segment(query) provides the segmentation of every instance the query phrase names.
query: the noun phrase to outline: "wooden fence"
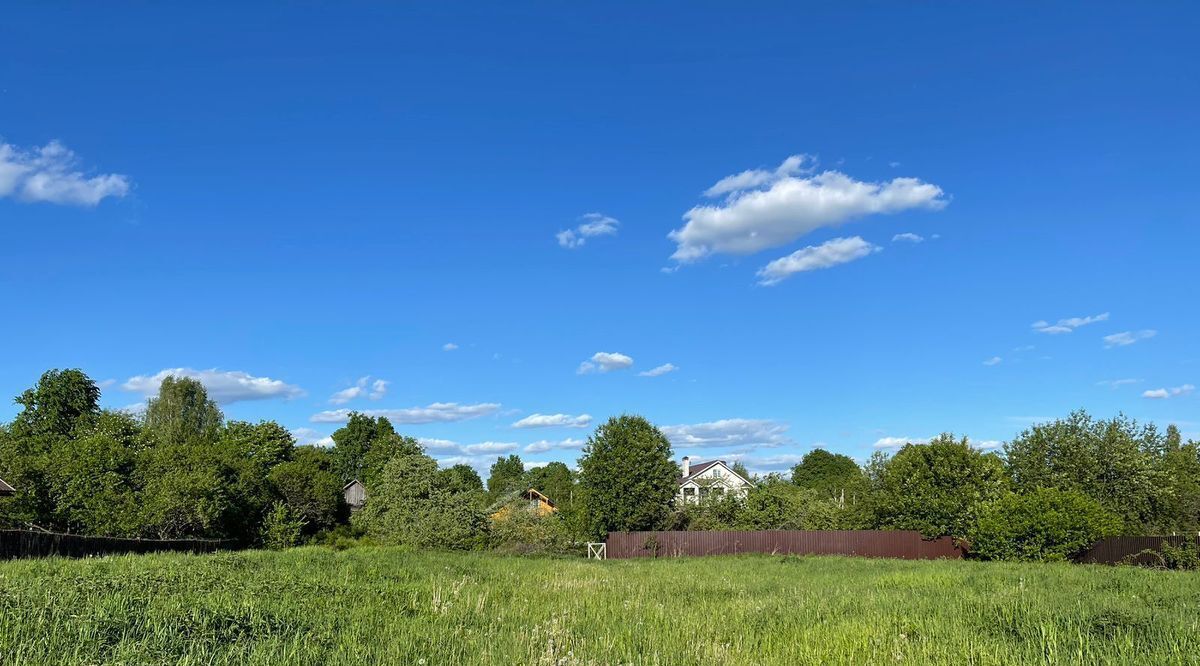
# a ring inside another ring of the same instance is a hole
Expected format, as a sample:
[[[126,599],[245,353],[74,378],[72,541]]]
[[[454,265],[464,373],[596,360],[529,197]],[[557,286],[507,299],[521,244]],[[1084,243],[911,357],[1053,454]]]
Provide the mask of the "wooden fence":
[[[607,558],[700,556],[748,553],[815,555],[850,555],[866,557],[913,559],[962,559],[963,552],[950,537],[924,540],[918,531],[857,530],[859,531],[671,531],[611,533],[606,542]]]
[[[99,537],[21,530],[0,530],[0,559],[28,558],[58,556],[65,557],[85,557],[130,553],[178,552],[207,553],[232,547],[233,542],[218,540],[157,540]]]

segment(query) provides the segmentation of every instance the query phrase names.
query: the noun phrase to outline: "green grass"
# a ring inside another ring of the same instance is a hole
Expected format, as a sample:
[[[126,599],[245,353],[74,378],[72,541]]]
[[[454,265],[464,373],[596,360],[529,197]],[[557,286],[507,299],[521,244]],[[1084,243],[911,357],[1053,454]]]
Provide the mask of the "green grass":
[[[281,553],[249,552],[201,556],[163,555],[0,563],[0,664],[859,664],[1200,663],[1200,575],[1108,567],[753,556],[677,560],[600,562],[568,559],[525,559],[484,554],[411,553],[395,549],[365,548],[341,552],[309,547]]]

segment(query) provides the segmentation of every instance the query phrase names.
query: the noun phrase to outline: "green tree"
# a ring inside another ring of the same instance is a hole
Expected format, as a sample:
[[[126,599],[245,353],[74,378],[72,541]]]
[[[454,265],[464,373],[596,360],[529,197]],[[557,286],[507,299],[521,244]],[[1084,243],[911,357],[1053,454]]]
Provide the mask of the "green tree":
[[[372,537],[385,544],[435,548],[466,549],[481,545],[486,538],[487,518],[478,504],[469,493],[451,493],[441,486],[436,461],[423,454],[396,455],[385,464],[373,488],[370,500],[355,519],[364,526]]]
[[[1175,447],[1168,447],[1161,464],[1163,486],[1158,495],[1162,504],[1160,520],[1152,531],[1161,533],[1180,532],[1188,534],[1200,532],[1200,444],[1189,442]]]
[[[1144,533],[1154,530],[1165,522],[1164,512],[1171,503],[1163,496],[1167,486],[1161,477],[1159,459],[1167,448],[1166,439],[1151,425],[1143,426],[1121,415],[1109,420],[1096,420],[1080,409],[1064,419],[1037,425],[1023,432],[1004,447],[1005,459],[1016,493],[1028,493],[1040,488],[1079,491],[1099,502],[1108,510],[1120,516],[1128,533]]]
[[[754,480],[747,467],[740,461],[735,461],[731,467],[732,471],[748,481],[754,482]]]
[[[498,500],[507,493],[523,489],[525,470],[524,465],[519,456],[514,454],[506,457],[498,457],[495,463],[491,466],[487,486],[489,501],[494,502]]]
[[[101,536],[134,536],[138,531],[139,499],[134,477],[137,456],[142,447],[140,427],[136,420],[127,413],[103,411],[94,417],[91,424],[78,430],[75,437],[65,440],[57,446],[47,475],[55,504],[51,524],[55,530]]]
[[[344,483],[357,479],[363,482],[369,488],[386,463],[395,455],[406,455],[422,453],[422,449],[416,440],[398,435],[389,420],[383,417],[374,418],[354,411],[349,417],[347,424],[333,433],[335,470]]]
[[[332,456],[326,450],[308,446],[295,448],[293,459],[274,466],[269,473],[269,480],[276,494],[288,508],[290,515],[303,522],[303,535],[311,535],[324,530],[331,529],[344,520],[348,511],[343,498],[341,480],[333,470]]]
[[[484,486],[481,478],[474,468],[466,464],[460,463],[439,471],[440,483],[449,493],[482,493]]]
[[[291,460],[296,440],[289,431],[274,421],[262,421],[256,424],[239,421],[231,421],[226,426],[223,438],[242,455],[257,463],[265,469],[269,469],[281,463]]]
[[[972,448],[967,439],[957,440],[950,434],[943,434],[926,444],[907,444],[890,459],[883,468],[875,501],[876,520],[884,528],[920,530],[925,536],[943,536],[965,537],[973,526],[983,505],[998,498],[1007,490],[1008,484],[1002,461],[995,454],[984,454]]]
[[[869,523],[864,503],[851,504],[809,488],[802,488],[776,475],[771,475],[749,491],[743,503],[736,528],[751,530],[836,530],[865,529]]]
[[[970,547],[972,553],[985,559],[1062,561],[1080,553],[1100,538],[1117,534],[1121,523],[1120,518],[1107,511],[1096,501],[1079,492],[1042,488],[1025,495],[1009,493],[983,507],[978,523],[970,530]]]
[[[542,466],[533,468],[528,471],[523,485],[536,489],[548,497],[561,511],[571,504],[575,490],[574,476],[571,471],[564,463],[555,461]]]
[[[99,412],[98,402],[101,389],[84,373],[77,369],[63,370],[51,370],[44,373],[34,387],[23,392],[14,401],[24,408],[13,421],[12,428],[13,434],[19,437],[48,435],[62,437],[70,436],[79,424]]]
[[[215,441],[219,438],[224,417],[214,401],[210,400],[204,387],[199,381],[190,378],[167,376],[161,382],[157,396],[148,401],[143,420],[147,432],[161,444],[173,445]]]
[[[294,513],[285,502],[275,502],[272,506],[263,520],[261,541],[265,547],[272,550],[281,550],[299,545],[306,526],[304,519]]]
[[[840,454],[836,454],[817,448],[805,454],[800,463],[793,467],[791,479],[795,485],[815,491],[824,497],[861,496],[866,488],[866,478],[857,463],[850,457]]]
[[[678,467],[673,461],[670,443],[660,430],[640,416],[624,415],[612,418],[600,426],[589,439],[580,461],[579,488],[587,518],[588,532],[598,537],[613,531],[653,530],[662,526],[670,513],[672,501],[677,491]]]

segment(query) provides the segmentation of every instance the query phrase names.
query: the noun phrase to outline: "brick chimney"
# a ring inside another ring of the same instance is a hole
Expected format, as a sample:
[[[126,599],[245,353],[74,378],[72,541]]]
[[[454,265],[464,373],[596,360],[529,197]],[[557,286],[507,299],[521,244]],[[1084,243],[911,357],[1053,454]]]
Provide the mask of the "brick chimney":
[[[682,476],[686,478],[690,473],[690,461],[688,456],[684,456],[682,459]]]

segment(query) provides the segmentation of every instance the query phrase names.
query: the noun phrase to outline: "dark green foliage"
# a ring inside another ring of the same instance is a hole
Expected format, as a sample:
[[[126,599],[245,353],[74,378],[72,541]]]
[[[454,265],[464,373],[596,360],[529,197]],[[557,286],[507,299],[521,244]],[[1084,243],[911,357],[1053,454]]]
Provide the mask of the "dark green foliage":
[[[735,461],[731,468],[733,472],[740,476],[745,480],[753,482],[754,480],[747,467],[740,461]]]
[[[1200,444],[1192,441],[1182,445],[1168,447],[1161,463],[1162,486],[1159,495],[1157,524],[1145,530],[1162,534],[1174,532],[1193,534],[1200,532]]]
[[[866,488],[866,478],[857,463],[849,457],[841,454],[836,454],[817,448],[805,454],[800,463],[793,468],[791,480],[796,486],[813,490],[825,497],[840,497],[844,495],[861,496]]]
[[[867,506],[860,497],[852,501],[828,496],[812,489],[799,487],[777,476],[770,476],[748,492],[738,523],[739,529],[756,530],[834,530],[865,529],[868,525]]]
[[[1161,556],[1164,568],[1175,570],[1192,571],[1200,570],[1200,550],[1196,541],[1190,538],[1178,547],[1165,540],[1161,546]]]
[[[570,469],[562,462],[552,462],[543,466],[530,469],[526,474],[524,484],[530,488],[534,488],[549,498],[561,511],[571,504],[575,490],[574,476]]]
[[[475,469],[465,464],[460,463],[439,471],[440,485],[450,493],[483,493],[483,481]]]
[[[416,440],[398,435],[389,420],[383,417],[374,418],[355,412],[350,414],[347,424],[333,433],[334,447],[335,471],[344,483],[357,479],[370,487],[378,474],[393,456],[422,453],[422,449]]]
[[[475,493],[451,493],[442,485],[436,462],[424,454],[397,455],[385,464],[370,490],[371,496],[365,507],[355,518],[375,540],[385,544],[454,549],[467,549],[481,546],[486,536],[487,519]]]
[[[1028,492],[1038,488],[1052,488],[1082,492],[1122,518],[1125,534],[1141,534],[1162,527],[1164,507],[1169,503],[1164,496],[1165,488],[1157,462],[1167,447],[1165,439],[1152,425],[1144,426],[1121,415],[1107,421],[1095,420],[1084,411],[1076,411],[1066,418],[1035,426],[1023,432],[1005,447],[1005,458],[1015,492]]]
[[[345,519],[348,511],[344,503],[341,480],[332,470],[333,464],[332,456],[324,449],[307,446],[295,448],[293,460],[280,463],[271,469],[268,478],[275,492],[292,514],[304,523],[303,533],[309,535],[332,528]]]
[[[588,532],[597,537],[612,531],[654,530],[662,526],[668,517],[677,488],[678,468],[672,459],[670,442],[658,429],[640,416],[624,416],[611,418],[591,436],[580,460],[579,487],[587,517]]]
[[[949,434],[943,434],[927,444],[910,444],[903,447],[882,468],[874,498],[876,519],[882,528],[920,530],[926,537],[943,536],[966,537],[984,504],[999,498],[1009,486],[1001,460],[993,454],[984,454],[970,447],[965,437],[960,441]]]
[[[78,369],[51,370],[43,374],[36,385],[15,398],[15,402],[25,408],[14,420],[12,427],[13,434],[18,437],[39,436],[50,436],[65,437],[74,433],[76,428],[89,417],[98,413],[99,387],[88,376]]]
[[[238,421],[232,421],[227,424],[223,434],[223,439],[244,455],[266,469],[292,459],[295,440],[289,431],[274,421],[264,421],[254,424]]]
[[[1106,510],[1096,501],[1077,491],[1064,491],[1053,489],[1039,489],[1025,495],[1009,493],[984,507],[977,523],[970,533],[970,549],[972,554],[986,559],[1059,561],[1067,559],[1085,550],[1100,538],[1117,534],[1120,527],[1120,519]]]
[[[487,481],[487,488],[489,501],[496,502],[503,496],[514,491],[523,490],[525,472],[524,466],[520,458],[516,455],[510,455],[506,457],[498,457],[495,463],[491,466],[489,477]]]

